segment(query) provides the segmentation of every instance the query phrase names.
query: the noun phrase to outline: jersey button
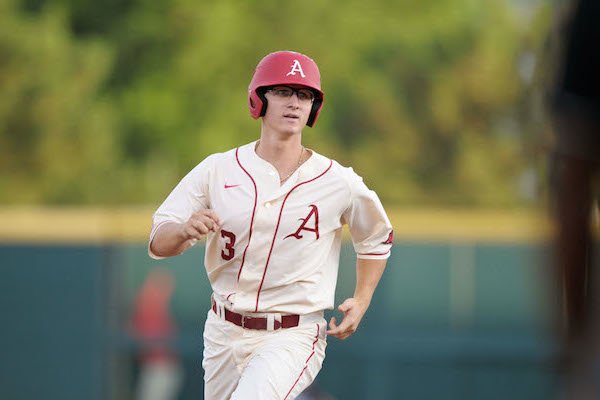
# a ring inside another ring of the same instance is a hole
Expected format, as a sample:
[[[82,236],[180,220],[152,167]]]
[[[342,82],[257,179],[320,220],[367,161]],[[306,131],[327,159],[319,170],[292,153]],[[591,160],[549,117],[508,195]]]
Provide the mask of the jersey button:
[[[267,209],[271,207],[271,202],[266,202],[264,205]]]

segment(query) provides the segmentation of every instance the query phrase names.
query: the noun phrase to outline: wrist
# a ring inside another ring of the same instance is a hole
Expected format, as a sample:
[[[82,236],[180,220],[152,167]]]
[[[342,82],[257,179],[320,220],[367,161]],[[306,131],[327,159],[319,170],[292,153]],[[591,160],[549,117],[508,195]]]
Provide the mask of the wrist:
[[[372,297],[372,296],[361,294],[355,293],[354,297],[355,301],[356,301],[360,304],[366,309],[370,304]]]
[[[186,224],[184,223],[178,223],[176,227],[176,235],[180,242],[185,242],[190,239],[190,238],[185,228]]]

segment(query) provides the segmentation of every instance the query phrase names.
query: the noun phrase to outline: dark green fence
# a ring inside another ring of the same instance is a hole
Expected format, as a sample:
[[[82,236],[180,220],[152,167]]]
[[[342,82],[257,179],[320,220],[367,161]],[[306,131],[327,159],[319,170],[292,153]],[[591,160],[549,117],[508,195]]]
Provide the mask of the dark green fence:
[[[543,246],[538,244],[445,243],[401,242],[394,246],[393,253],[369,311],[355,337],[343,342],[330,338],[324,367],[316,383],[339,400],[376,399],[545,400],[554,398],[556,381],[553,365],[556,349],[548,328],[551,319],[549,282],[551,277]],[[28,399],[133,399],[133,387],[137,376],[136,345],[127,332],[134,296],[149,271],[157,266],[172,270],[176,280],[176,290],[171,302],[171,308],[180,332],[174,344],[185,366],[185,377],[180,399],[202,399],[202,326],[209,306],[210,290],[203,267],[203,247],[198,246],[182,256],[156,262],[147,256],[145,245],[118,245],[79,246],[0,245],[0,299],[3,321],[0,340],[3,349],[0,364],[0,399]],[[343,250],[336,303],[352,294],[354,283],[354,252],[348,243]]]

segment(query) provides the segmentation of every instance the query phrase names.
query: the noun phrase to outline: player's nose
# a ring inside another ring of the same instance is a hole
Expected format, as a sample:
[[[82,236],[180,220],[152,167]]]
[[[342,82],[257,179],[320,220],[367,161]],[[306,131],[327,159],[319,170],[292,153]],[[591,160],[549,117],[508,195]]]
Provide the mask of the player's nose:
[[[297,92],[294,92],[289,98],[288,105],[291,106],[295,107],[299,107],[300,103]]]

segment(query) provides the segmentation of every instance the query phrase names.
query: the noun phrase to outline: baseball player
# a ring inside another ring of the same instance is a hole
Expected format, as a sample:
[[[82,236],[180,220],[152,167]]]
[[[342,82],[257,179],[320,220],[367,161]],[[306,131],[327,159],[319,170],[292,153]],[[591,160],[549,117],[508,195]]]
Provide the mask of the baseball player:
[[[354,333],[367,309],[390,254],[393,236],[391,224],[376,194],[368,189],[356,173],[302,145],[302,131],[305,125],[313,127],[322,108],[323,98],[318,67],[312,59],[298,52],[282,51],[267,55],[257,66],[248,89],[250,115],[256,119],[262,116],[260,139],[232,150],[207,157],[183,178],[155,213],[148,251],[154,259],[178,255],[206,236],[205,267],[213,292],[204,332],[205,399],[294,399],[314,380],[324,361],[327,334],[344,340]],[[323,310],[333,309],[343,227],[348,226],[357,255],[357,281],[354,295],[338,306],[344,317],[339,323],[333,316],[327,328]]]

